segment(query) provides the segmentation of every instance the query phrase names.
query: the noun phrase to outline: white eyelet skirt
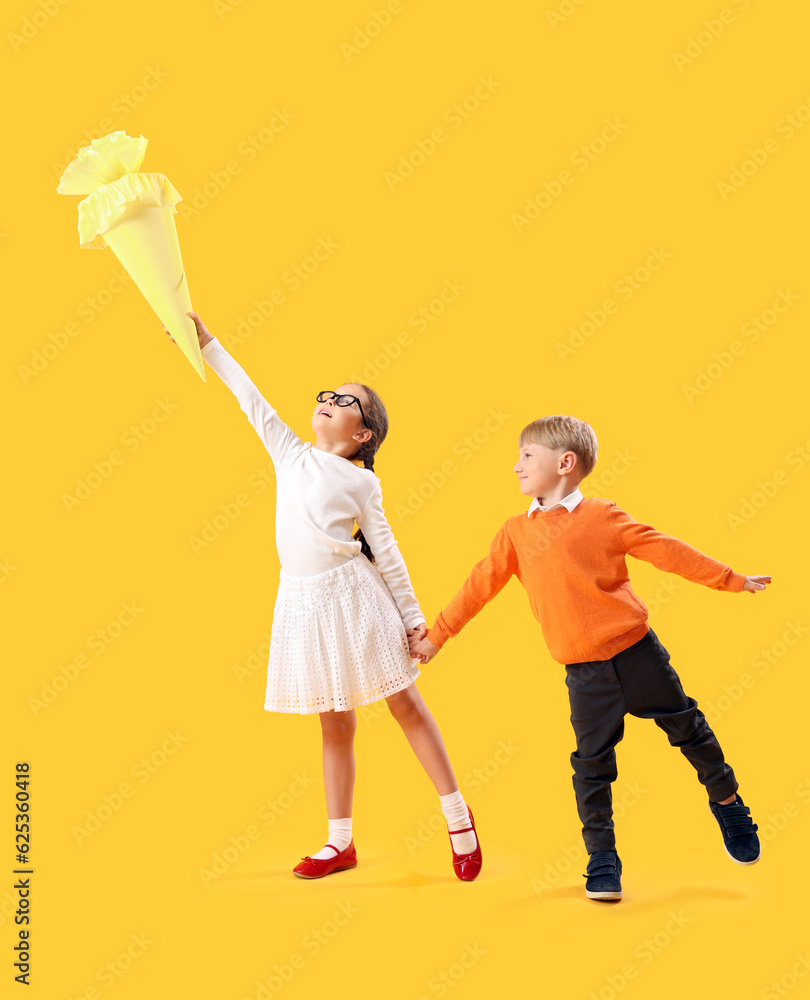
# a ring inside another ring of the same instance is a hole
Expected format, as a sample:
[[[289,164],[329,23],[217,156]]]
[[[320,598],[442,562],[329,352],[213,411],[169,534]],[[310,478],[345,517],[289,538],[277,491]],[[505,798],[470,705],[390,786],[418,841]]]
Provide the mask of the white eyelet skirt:
[[[268,711],[305,714],[348,710],[383,699],[411,685],[421,673],[409,653],[406,632],[391,593],[376,567],[361,553],[348,561],[320,574],[301,577],[291,576],[281,569],[271,634],[265,706]]]

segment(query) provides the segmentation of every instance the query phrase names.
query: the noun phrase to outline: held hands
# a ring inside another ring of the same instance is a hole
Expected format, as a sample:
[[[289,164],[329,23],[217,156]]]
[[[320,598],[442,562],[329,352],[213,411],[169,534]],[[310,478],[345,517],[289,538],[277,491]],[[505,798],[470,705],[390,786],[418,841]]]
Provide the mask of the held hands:
[[[771,582],[771,576],[763,575],[747,576],[743,589],[754,593],[760,590],[764,590],[766,585]]]
[[[427,627],[425,623],[421,623],[416,629],[407,629],[406,634],[408,638],[409,650],[412,658],[417,660],[423,664],[428,662],[439,652],[439,648],[437,647],[426,638],[427,632]]]
[[[408,638],[409,651],[412,658],[423,662],[420,656],[415,653],[413,647],[413,643],[422,639],[426,636],[427,630],[426,623],[423,622],[414,629],[406,629],[406,634]]]
[[[198,338],[199,348],[203,347],[214,338],[197,314],[191,311],[187,315],[191,317],[195,325]],[[169,337],[173,344],[176,342],[167,329],[163,326],[164,331]]]

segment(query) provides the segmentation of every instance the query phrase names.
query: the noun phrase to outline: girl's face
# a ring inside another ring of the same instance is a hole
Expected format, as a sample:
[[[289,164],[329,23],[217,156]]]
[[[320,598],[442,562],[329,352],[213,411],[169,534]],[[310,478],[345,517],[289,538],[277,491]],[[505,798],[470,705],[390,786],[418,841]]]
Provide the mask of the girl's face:
[[[360,410],[356,402],[348,406],[339,406],[334,398],[321,403],[317,402],[312,419],[311,426],[320,440],[331,443],[355,441],[358,447],[372,436],[372,431],[364,426]],[[338,394],[350,394],[358,397],[365,410],[368,406],[368,397],[363,388],[357,384],[345,383],[333,389]]]

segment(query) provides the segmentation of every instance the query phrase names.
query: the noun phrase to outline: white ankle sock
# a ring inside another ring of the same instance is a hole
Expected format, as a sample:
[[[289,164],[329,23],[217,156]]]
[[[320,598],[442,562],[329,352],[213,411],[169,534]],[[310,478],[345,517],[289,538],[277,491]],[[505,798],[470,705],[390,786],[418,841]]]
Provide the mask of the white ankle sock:
[[[456,791],[447,795],[439,796],[442,810],[447,821],[453,848],[457,854],[467,854],[475,850],[477,846],[477,839],[474,831],[471,830],[455,835],[452,831],[471,827],[469,812],[460,791]]]
[[[352,839],[352,816],[347,818],[329,819],[328,824],[328,830],[327,845],[333,845],[336,850],[332,850],[330,846],[326,846],[310,857],[314,859],[328,859],[334,857],[348,846]]]

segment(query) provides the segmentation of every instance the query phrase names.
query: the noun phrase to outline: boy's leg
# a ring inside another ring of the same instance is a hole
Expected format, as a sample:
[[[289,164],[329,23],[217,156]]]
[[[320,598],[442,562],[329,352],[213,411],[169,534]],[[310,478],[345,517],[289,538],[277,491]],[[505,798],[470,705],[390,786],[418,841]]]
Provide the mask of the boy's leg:
[[[738,786],[733,770],[726,762],[716,737],[694,699],[686,696],[677,674],[671,665],[668,652],[651,628],[640,641],[614,657],[613,661],[630,714],[642,718],[652,718],[667,735],[671,744],[677,747],[696,769],[699,780],[706,787],[710,800],[718,802],[728,798],[736,792]]]
[[[611,660],[584,662],[566,665],[566,681],[571,709],[571,719],[578,747],[570,759],[574,770],[573,783],[585,846],[589,854],[599,851],[612,851],[616,849],[612,813],[612,783],[617,777],[615,746],[624,735],[624,715],[628,708]]]

